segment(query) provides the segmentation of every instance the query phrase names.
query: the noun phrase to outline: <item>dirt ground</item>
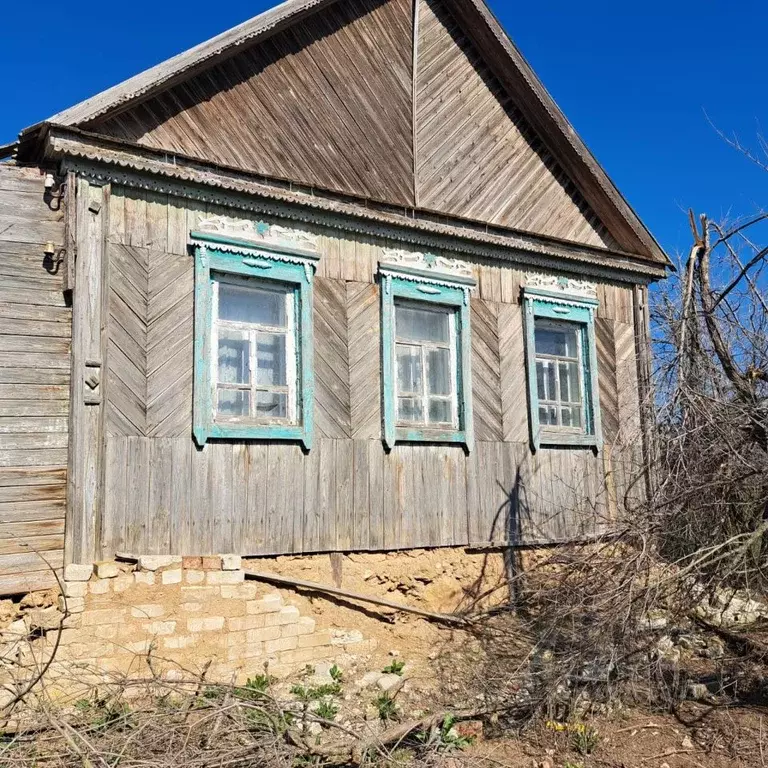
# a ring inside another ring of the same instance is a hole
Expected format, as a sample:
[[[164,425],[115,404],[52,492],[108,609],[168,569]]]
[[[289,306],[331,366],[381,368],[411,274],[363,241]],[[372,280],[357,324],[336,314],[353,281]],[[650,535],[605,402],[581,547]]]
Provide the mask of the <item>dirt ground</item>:
[[[500,738],[480,741],[464,752],[460,761],[469,766],[493,765],[505,768],[701,768],[764,768],[768,762],[768,710],[757,708],[726,707],[722,708],[686,703],[680,710],[677,716],[633,710],[618,716],[590,719],[587,724],[597,729],[600,739],[591,754],[585,756],[574,749],[571,736],[543,725],[523,733],[519,739]]]

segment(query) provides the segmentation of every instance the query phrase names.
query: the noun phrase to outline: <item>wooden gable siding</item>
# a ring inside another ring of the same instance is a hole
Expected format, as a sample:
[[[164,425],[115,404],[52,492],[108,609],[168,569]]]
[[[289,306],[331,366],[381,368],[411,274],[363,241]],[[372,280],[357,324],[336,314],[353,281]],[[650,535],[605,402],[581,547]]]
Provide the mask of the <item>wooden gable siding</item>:
[[[344,0],[124,113],[89,126],[93,131],[211,161],[218,164],[340,192],[408,206],[413,206],[412,101],[412,6],[410,0]]]
[[[419,0],[419,25],[416,106],[417,206],[475,220],[600,247],[620,249],[527,122],[521,111],[504,92],[477,51],[440,0]]]
[[[64,212],[60,202],[46,203],[43,177],[39,171],[0,164],[0,594],[10,594],[56,585],[56,580],[49,567],[60,568],[63,562],[64,529],[68,448],[68,418],[70,387],[71,312],[63,292],[63,276],[44,256],[44,246],[49,240],[59,249],[64,245]]]
[[[599,376],[606,377],[604,409],[619,409],[612,419],[622,427],[599,457],[585,450],[542,451],[533,456],[529,448],[519,271],[488,262],[473,261],[478,287],[472,298],[473,378],[477,445],[471,456],[456,446],[400,445],[387,455],[381,442],[380,295],[375,276],[385,248],[403,244],[318,227],[321,256],[315,280],[316,441],[308,456],[293,444],[211,441],[201,450],[192,442],[192,261],[186,236],[203,214],[238,214],[217,206],[201,206],[168,196],[113,189],[110,204],[108,293],[116,305],[109,311],[105,504],[100,546],[104,558],[119,552],[194,554],[234,551],[254,555],[314,552],[559,541],[596,532],[611,515],[639,460],[637,435],[631,432],[638,412],[631,288],[618,284],[600,284],[600,332],[615,352]],[[152,317],[168,331],[156,345],[159,360],[166,359],[171,370],[155,390],[166,409],[160,421],[150,416]],[[139,362],[130,370],[123,356]],[[120,383],[130,378],[130,392]]]
[[[439,0],[418,0],[418,29],[414,76],[413,6],[411,0],[343,0],[135,106],[85,125],[91,131],[241,170],[381,202],[542,235],[600,248],[621,249],[487,66],[481,55]]]

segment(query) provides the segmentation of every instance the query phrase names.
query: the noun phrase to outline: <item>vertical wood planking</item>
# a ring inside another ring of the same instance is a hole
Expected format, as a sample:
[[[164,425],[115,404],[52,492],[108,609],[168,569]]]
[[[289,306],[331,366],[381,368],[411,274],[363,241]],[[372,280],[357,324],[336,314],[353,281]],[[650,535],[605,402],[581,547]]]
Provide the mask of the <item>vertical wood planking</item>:
[[[101,412],[103,398],[105,371],[102,346],[102,288],[110,193],[108,187],[93,186],[80,178],[77,193],[77,234],[76,289],[73,299],[73,336],[70,426],[68,506],[65,554],[69,562],[91,562],[96,555],[97,547],[96,535],[100,525],[97,516],[101,510],[103,446]],[[85,382],[93,377],[99,382],[94,389]]]

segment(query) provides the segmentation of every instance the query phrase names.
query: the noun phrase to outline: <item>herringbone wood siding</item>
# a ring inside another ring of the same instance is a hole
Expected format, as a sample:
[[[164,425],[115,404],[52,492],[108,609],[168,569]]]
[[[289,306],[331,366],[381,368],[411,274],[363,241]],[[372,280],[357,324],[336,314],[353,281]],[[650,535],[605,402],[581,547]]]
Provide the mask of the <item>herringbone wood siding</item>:
[[[471,307],[476,449],[469,457],[457,446],[399,445],[387,454],[381,443],[380,298],[374,275],[389,242],[319,229],[321,258],[315,283],[314,312],[315,331],[316,443],[308,455],[295,445],[261,442],[244,444],[213,441],[198,450],[191,438],[192,260],[182,242],[182,226],[194,230],[202,207],[169,200],[165,208],[147,196],[120,197],[119,190],[112,196],[117,212],[110,234],[111,282],[109,375],[129,390],[109,388],[110,430],[107,440],[106,505],[102,542],[105,557],[115,551],[270,554],[523,542],[557,541],[594,533],[630,484],[637,451],[609,443],[599,457],[582,450],[543,450],[534,455],[529,448],[522,310],[518,303],[521,272],[485,262],[472,263],[479,282]],[[621,443],[636,411],[632,326],[615,319],[625,315],[626,288],[602,285],[598,334],[602,413],[607,435]],[[143,411],[130,408],[143,392]],[[112,347],[131,359],[129,366]],[[210,205],[208,213],[225,211]],[[165,241],[169,251],[156,250]]]
[[[526,443],[529,439],[527,387],[525,364],[525,340],[522,308],[517,305],[501,304],[499,312],[500,378],[504,441]]]
[[[317,277],[314,286],[314,355],[315,377],[315,426],[319,436],[340,439],[350,437],[350,387],[346,284],[342,281]]]
[[[619,430],[619,412],[616,370],[616,352],[614,334],[614,323],[609,320],[597,318],[595,322],[595,329],[598,363],[599,394],[602,422],[603,440],[609,444],[613,444],[617,438]]]
[[[109,268],[109,324],[107,410],[108,433],[168,437],[189,433],[191,420],[193,355],[193,265],[191,257],[153,251],[142,247],[111,244],[108,250]]]
[[[369,283],[347,282],[347,308],[352,438],[357,439],[379,439],[382,431],[381,398],[381,352],[380,301],[378,285]]]
[[[471,299],[471,320],[472,358],[471,363],[475,438],[480,441],[497,442],[503,440],[498,319],[499,305],[479,299]]]

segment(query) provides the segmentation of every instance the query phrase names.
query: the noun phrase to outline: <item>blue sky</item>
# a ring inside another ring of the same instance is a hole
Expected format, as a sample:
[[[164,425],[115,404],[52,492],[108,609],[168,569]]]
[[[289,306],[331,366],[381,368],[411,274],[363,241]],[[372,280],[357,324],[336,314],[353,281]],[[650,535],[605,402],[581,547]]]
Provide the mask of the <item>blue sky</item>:
[[[647,0],[640,2],[541,0],[531,3],[490,0],[493,9],[576,128],[669,254],[688,249],[687,207],[718,217],[748,214],[765,205],[767,175],[724,144],[707,121],[705,112],[716,126],[750,144],[768,117],[764,37],[768,22],[768,4],[763,0]],[[270,0],[234,0],[214,4],[191,0],[134,0],[126,5],[40,1],[32,5],[9,3],[0,32],[0,62],[4,93],[0,122],[0,144],[13,139],[19,130],[240,22],[273,4]]]

